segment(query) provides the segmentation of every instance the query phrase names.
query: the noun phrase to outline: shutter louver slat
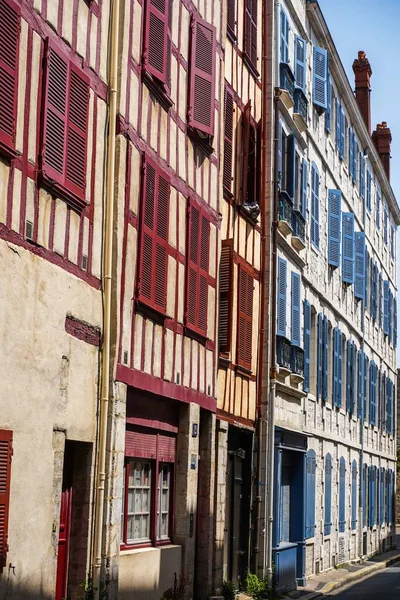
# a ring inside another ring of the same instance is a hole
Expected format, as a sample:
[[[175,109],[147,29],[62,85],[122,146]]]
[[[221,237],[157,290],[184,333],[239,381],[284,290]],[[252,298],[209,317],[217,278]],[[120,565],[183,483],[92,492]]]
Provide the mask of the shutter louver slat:
[[[0,567],[5,567],[7,564],[8,540],[8,520],[9,514],[10,492],[11,462],[12,450],[12,443],[13,435],[11,431],[7,430],[0,430]]]
[[[216,30],[214,26],[202,20],[194,18],[192,23],[193,31],[192,35],[191,54],[188,121],[189,125],[207,134],[212,136],[214,132],[215,77]]]
[[[11,149],[15,148],[18,75],[19,43],[20,33],[20,7],[15,3],[11,1],[0,0],[0,144]]]
[[[330,189],[328,193],[329,212],[328,221],[328,263],[332,266],[339,267],[340,261],[340,226],[341,204],[341,194],[340,190],[334,190]]]

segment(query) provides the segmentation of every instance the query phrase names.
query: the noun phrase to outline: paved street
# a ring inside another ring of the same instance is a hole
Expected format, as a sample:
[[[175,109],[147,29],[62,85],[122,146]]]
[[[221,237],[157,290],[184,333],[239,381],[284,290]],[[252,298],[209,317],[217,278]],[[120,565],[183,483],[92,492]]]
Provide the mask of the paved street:
[[[400,596],[400,561],[393,566],[383,570],[372,576],[350,587],[346,590],[331,594],[337,600],[399,600]]]

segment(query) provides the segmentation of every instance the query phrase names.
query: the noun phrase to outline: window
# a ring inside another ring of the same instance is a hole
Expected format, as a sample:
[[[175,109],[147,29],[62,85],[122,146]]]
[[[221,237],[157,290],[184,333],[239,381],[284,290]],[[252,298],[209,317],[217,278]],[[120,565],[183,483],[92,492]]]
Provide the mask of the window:
[[[253,277],[248,273],[244,267],[240,266],[239,271],[238,300],[238,326],[237,359],[237,364],[251,372],[252,364],[252,332],[253,310],[254,282]]]
[[[259,178],[258,176],[260,165],[260,153],[258,129],[252,119],[251,114],[251,101],[249,101],[244,108],[242,115],[242,176],[240,200],[242,206],[246,209],[248,214],[255,219],[258,217],[260,211],[258,202],[259,200],[259,194],[257,184]]]
[[[332,399],[332,404],[340,409],[342,402],[342,343],[342,339],[343,335],[339,328],[335,327],[333,330],[333,376]]]
[[[370,466],[368,470],[369,474],[368,497],[368,526],[373,527],[376,522],[375,506],[376,494],[376,467]]]
[[[86,204],[85,200],[86,182],[86,164],[88,125],[89,81],[85,74],[65,55],[60,53],[48,39],[46,46],[46,58],[44,104],[44,119],[41,150],[41,175],[44,181],[54,189],[70,203],[74,208],[82,210]]]
[[[325,469],[324,492],[324,535],[330,535],[331,531],[332,520],[331,516],[332,506],[331,494],[332,490],[332,456],[328,453],[325,458]]]
[[[345,154],[345,133],[346,129],[345,116],[342,108],[340,104],[338,98],[335,101],[335,144],[339,154],[339,158],[343,161]]]
[[[307,539],[315,536],[315,485],[316,463],[316,456],[315,451],[311,449],[306,453],[306,519],[305,538]]]
[[[258,0],[245,0],[245,11],[244,34],[244,46],[245,56],[253,68],[257,70],[257,23],[258,17],[257,13],[258,7]]]
[[[343,250],[342,255],[342,279],[344,283],[350,284],[354,283],[354,213],[342,213],[342,232],[343,236],[342,245]]]
[[[367,171],[367,189],[366,202],[366,206],[368,211],[371,211],[372,206],[371,193],[371,186],[372,178],[371,173],[368,168]]]
[[[227,32],[229,37],[234,41],[236,40],[236,0],[227,0]]]
[[[20,31],[20,6],[12,0],[0,0],[0,92],[2,108],[0,112],[0,149],[6,151],[15,150],[16,119],[17,113],[17,100],[19,45]]]
[[[220,276],[219,303],[219,352],[229,352],[231,348],[231,333],[232,311],[232,291],[233,261],[233,240],[222,240],[219,278]]]
[[[365,196],[365,159],[363,151],[359,151],[359,168],[360,172],[359,179],[359,189],[360,195],[364,200]]]
[[[384,290],[383,298],[384,296],[383,305],[383,330],[385,335],[389,335],[389,293],[390,289],[389,286],[389,282],[390,281],[386,280],[383,283],[383,292]]]
[[[319,312],[317,323],[317,397],[321,397],[325,402],[328,398],[328,363],[329,333],[329,325],[327,316],[323,315]]]
[[[277,301],[277,335],[286,336],[286,287],[287,269],[287,265],[286,261],[282,258],[278,258],[278,288],[277,292],[278,296]]]
[[[339,532],[341,533],[345,531],[346,525],[346,491],[345,480],[346,470],[345,459],[341,456],[339,463]]]
[[[327,91],[328,69],[328,54],[326,50],[318,47],[314,47],[313,85],[313,104],[322,111],[327,109]]]
[[[316,165],[312,162],[311,175],[311,239],[311,243],[317,248],[319,248],[319,173]]]
[[[123,498],[121,520],[121,544],[126,545],[159,545],[170,541],[171,533],[173,488],[173,468],[175,460],[175,436],[144,428],[137,427],[126,431],[126,454],[124,470],[122,494]],[[132,457],[136,452],[138,457]]]
[[[223,177],[223,187],[224,191],[229,197],[232,196],[232,177],[233,155],[233,148],[234,132],[233,128],[234,124],[234,104],[232,92],[228,89],[225,83],[225,94],[224,117],[224,154]]]
[[[280,18],[280,63],[289,63],[289,24],[288,19],[286,13],[282,7],[281,9]]]
[[[296,87],[300,88],[304,93],[306,88],[306,60],[307,50],[306,41],[299,36],[297,34],[295,37],[295,79]]]
[[[369,421],[371,425],[376,425],[376,388],[377,366],[373,359],[370,363],[370,371],[369,386],[370,384],[369,393]]]
[[[189,98],[188,107],[188,123],[191,127],[208,136],[213,136],[214,132],[215,81],[216,39],[216,31],[214,26],[199,18],[194,17],[192,23],[190,66]]]
[[[356,380],[356,348],[355,343],[350,340],[347,340],[346,347],[346,362],[347,366],[346,379],[346,409],[351,416],[354,412],[355,402]]]
[[[8,539],[9,504],[10,502],[10,487],[11,467],[12,447],[13,433],[9,430],[0,430],[0,570],[7,565]]]
[[[169,177],[145,155],[143,162],[140,217],[139,258],[138,276],[136,290],[137,300],[162,314],[166,314],[166,299],[168,256],[168,233],[170,186]]]
[[[209,273],[209,252],[210,222],[208,218],[192,200],[189,206],[188,240],[187,257],[186,284],[186,327],[190,330],[204,337],[207,337],[207,316]]]
[[[358,351],[357,374],[357,414],[358,418],[362,419],[363,413],[363,385],[364,353],[361,349]]]
[[[340,226],[341,204],[341,194],[340,190],[336,190],[330,189],[328,192],[328,264],[335,268],[340,266]]]
[[[362,499],[363,521],[363,527],[365,527],[367,523],[368,498],[367,492],[368,488],[368,467],[365,463],[363,466],[363,471],[362,494]]]

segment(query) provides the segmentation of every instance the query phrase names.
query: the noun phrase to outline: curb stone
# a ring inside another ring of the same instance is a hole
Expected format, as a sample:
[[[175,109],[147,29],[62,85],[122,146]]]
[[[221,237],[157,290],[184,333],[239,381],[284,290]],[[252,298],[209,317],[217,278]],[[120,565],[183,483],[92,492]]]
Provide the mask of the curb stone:
[[[311,592],[301,597],[301,600],[312,600],[320,597],[325,594],[327,594],[348,584],[362,579],[367,576],[390,566],[400,560],[400,552],[399,554],[370,566],[363,568],[356,572],[348,574],[347,576],[332,582],[327,583],[317,591]],[[284,596],[285,599],[291,600],[289,596]]]

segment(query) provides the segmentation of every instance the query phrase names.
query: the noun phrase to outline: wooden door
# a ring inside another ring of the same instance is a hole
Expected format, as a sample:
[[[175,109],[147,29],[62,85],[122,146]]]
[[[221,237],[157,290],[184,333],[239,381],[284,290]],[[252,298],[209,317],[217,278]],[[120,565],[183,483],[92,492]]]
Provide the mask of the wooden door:
[[[56,591],[55,600],[61,600],[66,597],[67,588],[68,568],[69,556],[70,534],[72,498],[72,486],[69,486],[64,489],[64,485],[61,496],[60,521],[58,545],[57,572],[56,585]]]

